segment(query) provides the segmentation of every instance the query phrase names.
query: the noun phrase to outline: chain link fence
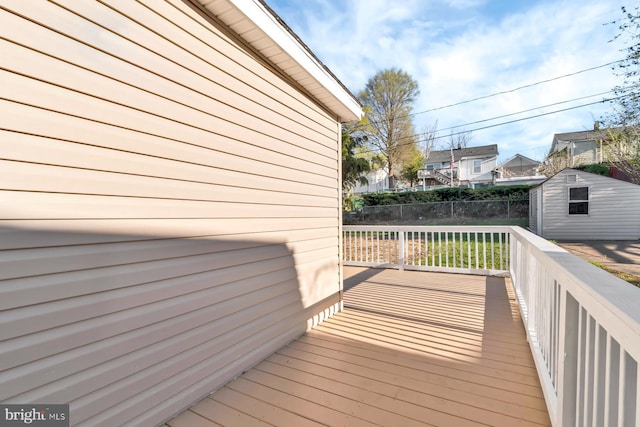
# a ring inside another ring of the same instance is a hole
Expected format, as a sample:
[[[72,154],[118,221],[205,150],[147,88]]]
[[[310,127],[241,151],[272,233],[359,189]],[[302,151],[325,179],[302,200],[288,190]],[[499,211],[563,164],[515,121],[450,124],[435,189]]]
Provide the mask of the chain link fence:
[[[529,212],[529,200],[481,200],[479,201],[455,201],[403,204],[393,205],[365,206],[360,211],[345,212],[343,216],[343,223],[347,225],[370,224],[381,224],[394,225],[398,224],[413,225],[445,225],[452,224],[463,225],[467,224],[482,225],[515,225],[528,226]]]

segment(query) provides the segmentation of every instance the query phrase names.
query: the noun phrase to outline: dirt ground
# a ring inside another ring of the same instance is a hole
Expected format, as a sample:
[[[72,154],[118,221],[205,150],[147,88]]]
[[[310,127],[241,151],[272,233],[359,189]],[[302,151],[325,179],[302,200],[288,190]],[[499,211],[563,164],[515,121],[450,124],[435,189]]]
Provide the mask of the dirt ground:
[[[634,276],[640,284],[640,240],[633,241],[593,241],[571,242],[557,242],[557,244],[566,250],[588,261],[596,262],[612,270]]]

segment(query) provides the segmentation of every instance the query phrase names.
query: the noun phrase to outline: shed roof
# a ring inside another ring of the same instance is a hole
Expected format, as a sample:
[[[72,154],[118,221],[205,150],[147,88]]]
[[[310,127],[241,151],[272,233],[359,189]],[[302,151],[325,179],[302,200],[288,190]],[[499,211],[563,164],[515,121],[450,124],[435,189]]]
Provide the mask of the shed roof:
[[[449,150],[432,151],[424,162],[429,163],[446,162],[451,160],[451,151],[453,151],[454,161],[458,161],[463,158],[474,157],[492,157],[498,155],[498,148],[496,144],[491,145],[471,147]]]
[[[624,185],[632,185],[640,189],[640,185],[625,179],[621,179],[620,177],[612,176],[608,176],[597,174],[583,170],[579,169],[571,168],[565,168],[547,178],[546,180],[539,184],[532,186],[531,189],[533,189],[546,184],[557,179],[558,176],[564,175],[570,173],[581,174],[585,174],[598,176],[615,182],[624,183]]]
[[[362,107],[355,97],[313,53],[273,10],[269,8],[263,0],[190,0],[202,7],[246,41],[254,49],[302,87],[321,104],[336,115],[339,121],[343,122],[357,120],[362,116]]]

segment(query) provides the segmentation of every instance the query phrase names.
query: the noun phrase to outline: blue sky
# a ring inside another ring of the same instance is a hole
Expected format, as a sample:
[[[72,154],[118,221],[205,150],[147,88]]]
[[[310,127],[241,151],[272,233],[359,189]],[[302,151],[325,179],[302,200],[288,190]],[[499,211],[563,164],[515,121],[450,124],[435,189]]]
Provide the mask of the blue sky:
[[[637,6],[637,1],[622,3],[615,0],[405,0],[266,0],[269,5],[354,94],[364,88],[366,81],[378,71],[392,67],[404,69],[418,82],[421,92],[414,108],[416,113],[504,91],[598,66],[624,58],[623,44],[610,42],[617,33],[617,25],[603,25],[621,17],[620,5]],[[545,108],[539,107],[609,91],[619,82],[608,65],[599,69],[474,102],[414,115],[414,124],[418,133],[437,121],[439,130],[527,110],[535,110],[513,116],[454,129],[467,130],[598,101],[613,94],[601,95]],[[518,153],[539,160],[543,159],[550,146],[554,133],[586,130],[609,109],[606,104],[598,104],[471,133],[471,146],[498,143],[501,162]],[[442,130],[438,135],[447,136],[453,131]]]

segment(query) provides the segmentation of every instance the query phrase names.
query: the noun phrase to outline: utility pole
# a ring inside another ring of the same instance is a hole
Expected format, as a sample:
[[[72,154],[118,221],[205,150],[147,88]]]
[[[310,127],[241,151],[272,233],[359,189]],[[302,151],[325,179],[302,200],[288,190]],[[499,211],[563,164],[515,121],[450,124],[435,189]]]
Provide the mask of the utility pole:
[[[452,140],[450,147],[451,158],[450,165],[450,187],[453,187],[454,173],[454,169],[455,159],[453,149],[453,142]]]

